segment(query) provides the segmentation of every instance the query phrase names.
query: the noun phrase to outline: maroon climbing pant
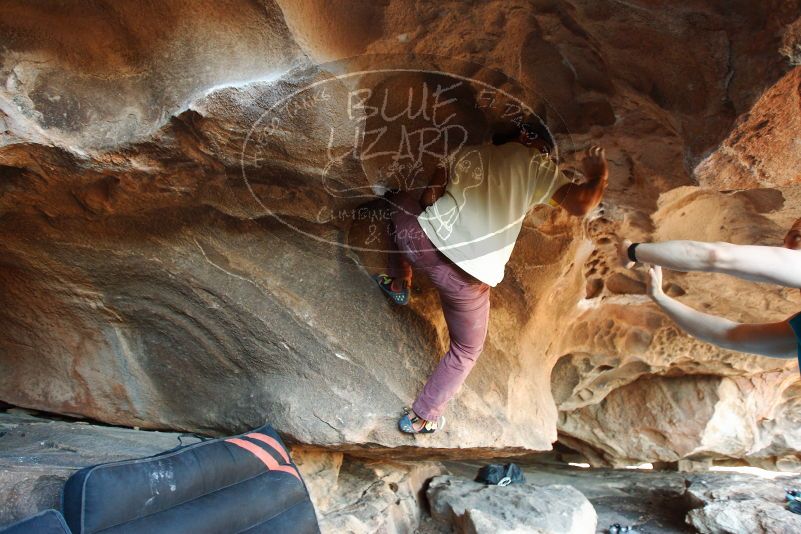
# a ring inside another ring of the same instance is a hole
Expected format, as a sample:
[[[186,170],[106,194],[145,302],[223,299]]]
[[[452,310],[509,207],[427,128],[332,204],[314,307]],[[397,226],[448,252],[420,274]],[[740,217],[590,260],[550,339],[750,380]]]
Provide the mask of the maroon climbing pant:
[[[419,192],[400,192],[389,199],[392,207],[393,237],[398,250],[390,253],[391,269],[389,275],[398,278],[410,278],[412,267],[426,273],[438,291],[450,338],[449,348],[412,406],[415,413],[426,420],[437,420],[452,397],[457,393],[482,351],[487,332],[490,306],[490,287],[462,270],[437,249],[423,231],[417,219],[422,208],[419,204]]]

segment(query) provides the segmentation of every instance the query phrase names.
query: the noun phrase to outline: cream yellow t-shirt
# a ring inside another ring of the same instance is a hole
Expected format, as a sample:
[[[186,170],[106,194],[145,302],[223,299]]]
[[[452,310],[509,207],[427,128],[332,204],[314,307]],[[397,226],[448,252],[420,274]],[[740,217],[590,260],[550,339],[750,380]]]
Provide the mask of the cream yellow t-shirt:
[[[450,159],[450,178],[443,195],[417,217],[423,230],[435,246],[463,270],[491,286],[495,286],[503,279],[505,266],[510,257],[525,215],[534,204],[548,203],[559,188],[571,182],[551,159],[536,150],[514,141],[500,145],[467,146],[460,149]]]

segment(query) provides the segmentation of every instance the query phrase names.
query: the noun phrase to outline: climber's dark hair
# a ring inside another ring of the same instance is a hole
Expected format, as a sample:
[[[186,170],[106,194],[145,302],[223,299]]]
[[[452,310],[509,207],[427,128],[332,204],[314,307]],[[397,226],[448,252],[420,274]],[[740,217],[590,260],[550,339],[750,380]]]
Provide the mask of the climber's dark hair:
[[[520,123],[518,127],[504,132],[496,132],[492,137],[493,144],[498,145],[517,140],[521,132],[532,139],[539,139],[546,144],[549,152],[553,153],[555,146],[555,141],[551,133],[545,124],[539,120],[535,119],[530,119]]]
[[[527,121],[520,124],[520,130],[531,139],[539,139],[547,145],[549,152],[553,152],[555,147],[555,141],[549,129],[541,121]]]

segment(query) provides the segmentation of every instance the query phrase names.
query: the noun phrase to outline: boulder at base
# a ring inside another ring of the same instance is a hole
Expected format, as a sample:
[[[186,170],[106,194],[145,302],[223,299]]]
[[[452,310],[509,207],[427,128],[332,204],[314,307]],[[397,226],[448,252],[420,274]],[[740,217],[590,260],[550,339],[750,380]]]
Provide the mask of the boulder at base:
[[[786,509],[784,494],[786,488],[801,488],[801,477],[781,477],[774,479],[766,479],[748,475],[728,475],[707,473],[695,476],[688,480],[686,496],[689,503],[696,508],[688,513],[686,521],[701,533],[706,534],[728,533],[733,534],[788,534],[801,532],[801,515],[797,515]]]
[[[433,479],[427,491],[432,517],[439,522],[447,524],[457,533],[476,534],[506,534],[523,532],[545,534],[591,534],[596,531],[597,517],[594,508],[583,494],[571,486],[560,485],[537,486],[529,484],[516,484],[503,487],[486,485],[462,478],[450,476],[441,476]]]

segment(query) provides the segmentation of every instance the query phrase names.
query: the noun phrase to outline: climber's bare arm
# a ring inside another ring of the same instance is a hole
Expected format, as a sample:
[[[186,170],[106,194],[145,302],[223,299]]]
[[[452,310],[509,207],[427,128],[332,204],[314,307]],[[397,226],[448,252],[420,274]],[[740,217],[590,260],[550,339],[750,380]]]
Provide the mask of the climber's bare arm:
[[[441,197],[444,192],[448,182],[448,171],[447,166],[438,166],[435,171],[428,185],[421,196],[420,202],[422,207],[425,208],[433,204],[437,199]]]
[[[745,324],[697,311],[664,294],[662,290],[662,274],[660,266],[651,266],[648,275],[648,294],[677,325],[692,336],[725,349],[778,358],[792,358],[796,356],[797,342],[794,334],[787,320],[774,323],[754,324]]]
[[[583,216],[596,207],[600,202],[608,183],[608,168],[604,149],[595,145],[590,147],[582,161],[585,175],[588,179],[586,183],[580,184],[568,184],[558,189],[553,196],[553,200],[572,215]]]
[[[742,245],[719,242],[708,243],[695,241],[677,240],[658,243],[642,243],[635,248],[636,259],[643,263],[653,264],[679,271],[693,271],[716,272],[728,274],[752,281],[767,282],[789,287],[801,288],[801,251],[782,247]],[[619,254],[621,258],[629,267],[633,266],[627,256],[627,251],[631,242],[625,239],[620,245]]]

